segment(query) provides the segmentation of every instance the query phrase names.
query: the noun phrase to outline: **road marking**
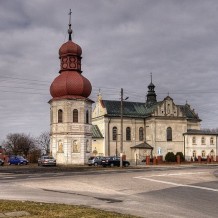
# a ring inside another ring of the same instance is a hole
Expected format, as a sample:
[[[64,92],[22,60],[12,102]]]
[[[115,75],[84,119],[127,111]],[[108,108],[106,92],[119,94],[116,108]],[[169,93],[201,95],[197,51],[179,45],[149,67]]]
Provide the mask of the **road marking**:
[[[148,181],[160,183],[172,185],[180,187],[184,187],[193,188],[205,190],[211,191],[218,192],[218,189],[209,188],[200,186],[189,185],[176,183],[164,181],[154,179],[142,177],[138,176],[140,177],[132,177],[136,179],[148,180]]]
[[[148,176],[145,178],[152,177],[158,177],[173,176],[180,176],[189,175],[204,174],[208,174],[208,172],[197,172],[193,173],[192,172],[188,173],[176,173],[164,174],[154,175]]]
[[[0,179],[11,179],[16,177],[11,177],[7,176],[9,177],[5,176],[7,177],[3,177]]]

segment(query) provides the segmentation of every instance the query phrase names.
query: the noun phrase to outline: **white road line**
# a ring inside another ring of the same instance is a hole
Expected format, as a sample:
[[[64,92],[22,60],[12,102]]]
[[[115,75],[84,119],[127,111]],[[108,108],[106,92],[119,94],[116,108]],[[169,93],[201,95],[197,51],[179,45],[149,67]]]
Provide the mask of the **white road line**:
[[[218,192],[218,189],[209,188],[205,187],[197,186],[182,184],[170,182],[157,180],[143,177],[134,177],[132,178],[146,180],[159,183],[167,184],[176,186],[185,187],[200,189],[205,190],[211,191]]]
[[[16,177],[2,177],[2,179],[11,179]]]
[[[189,175],[204,174],[208,174],[208,172],[197,172],[193,173],[192,172],[188,173],[178,173],[164,174],[154,175],[148,176],[145,178],[152,177],[158,177],[173,176],[180,176]]]

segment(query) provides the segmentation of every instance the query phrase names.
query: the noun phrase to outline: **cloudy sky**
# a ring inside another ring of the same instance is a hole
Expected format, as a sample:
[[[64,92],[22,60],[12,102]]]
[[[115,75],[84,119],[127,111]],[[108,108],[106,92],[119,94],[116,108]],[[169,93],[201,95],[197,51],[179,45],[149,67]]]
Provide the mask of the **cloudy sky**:
[[[218,0],[212,0],[163,0],[50,0],[0,0],[0,116],[1,120],[0,129],[0,140],[3,140],[8,133],[28,133],[33,136],[38,136],[41,132],[49,130],[49,104],[47,103],[50,99],[49,87],[54,78],[58,75],[59,69],[58,48],[67,40],[68,14],[70,7],[72,12],[73,41],[80,45],[83,50],[82,68],[84,76],[91,81],[93,88],[91,97],[94,101],[100,88],[104,99],[110,99],[119,100],[121,87],[124,89],[124,95],[129,97],[129,101],[145,101],[147,87],[150,82],[150,72],[152,72],[158,100],[162,100],[169,93],[176,104],[183,104],[187,101],[198,113],[202,120],[202,128],[218,128],[218,87],[217,83],[218,69]]]

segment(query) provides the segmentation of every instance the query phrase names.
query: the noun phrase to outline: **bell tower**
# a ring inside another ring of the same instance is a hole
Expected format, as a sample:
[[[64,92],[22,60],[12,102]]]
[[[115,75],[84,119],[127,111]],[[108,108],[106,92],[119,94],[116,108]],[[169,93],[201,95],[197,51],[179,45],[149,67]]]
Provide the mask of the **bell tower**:
[[[92,136],[91,127],[92,105],[93,101],[88,98],[92,90],[91,82],[82,75],[81,67],[82,51],[81,47],[72,41],[71,14],[71,9],[69,15],[68,41],[61,46],[59,50],[60,68],[59,75],[55,78],[50,87],[50,93],[53,98],[49,101],[50,107],[50,133],[51,137],[50,144],[50,149],[52,156],[56,158],[58,164],[86,164],[91,151]]]

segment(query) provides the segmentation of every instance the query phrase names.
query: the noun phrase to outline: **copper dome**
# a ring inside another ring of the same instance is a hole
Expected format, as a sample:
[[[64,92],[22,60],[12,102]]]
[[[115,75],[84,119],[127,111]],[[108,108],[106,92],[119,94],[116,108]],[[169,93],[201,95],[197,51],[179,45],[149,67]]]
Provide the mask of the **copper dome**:
[[[67,95],[76,96],[81,96],[86,98],[91,94],[92,88],[91,84],[88,79],[87,79],[77,72],[67,71],[63,71],[59,76],[55,78],[50,87],[50,91],[51,95],[53,98],[67,96]]]
[[[82,52],[82,50],[80,46],[73,42],[69,40],[69,41],[65,43],[61,46],[59,50],[59,54],[60,56],[67,55],[74,55],[81,56]]]

